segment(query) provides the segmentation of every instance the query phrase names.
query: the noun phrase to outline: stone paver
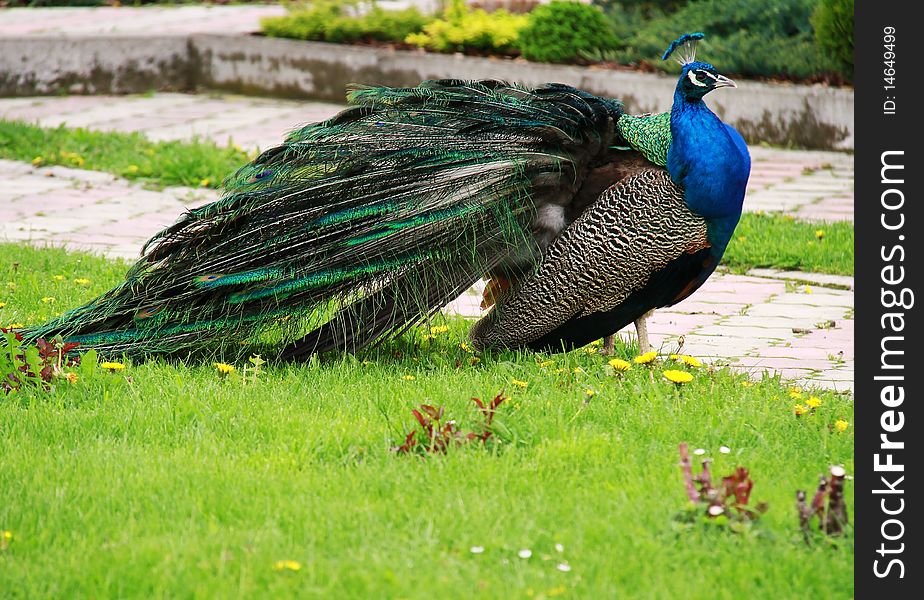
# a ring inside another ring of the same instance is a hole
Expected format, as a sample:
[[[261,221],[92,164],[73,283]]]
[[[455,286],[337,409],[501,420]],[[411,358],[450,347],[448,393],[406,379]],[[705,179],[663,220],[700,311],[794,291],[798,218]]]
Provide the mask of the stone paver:
[[[817,385],[849,393],[853,388],[853,278],[756,268],[746,275],[718,273],[687,301],[657,312],[648,322],[652,343],[666,353],[680,351],[740,369],[760,378],[765,372],[806,385]],[[56,167],[35,168],[26,163],[0,160],[0,240],[62,245],[125,258],[136,258],[143,241],[178,217],[185,207],[198,206],[217,197],[216,191],[185,188],[150,191],[107,174]],[[287,132],[300,125],[329,117],[342,107],[331,104],[210,95],[158,94],[148,97],[68,97],[0,99],[0,118],[28,120],[49,126],[63,124],[122,131],[140,131],[155,139],[189,139],[197,136],[251,148],[266,148],[279,142]],[[745,210],[783,210],[798,217],[824,220],[853,219],[853,169],[851,156],[828,152],[796,152],[752,147],[753,167]],[[450,305],[447,310],[471,317],[480,315],[480,288],[476,286]],[[635,334],[631,326],[621,333],[625,338]]]

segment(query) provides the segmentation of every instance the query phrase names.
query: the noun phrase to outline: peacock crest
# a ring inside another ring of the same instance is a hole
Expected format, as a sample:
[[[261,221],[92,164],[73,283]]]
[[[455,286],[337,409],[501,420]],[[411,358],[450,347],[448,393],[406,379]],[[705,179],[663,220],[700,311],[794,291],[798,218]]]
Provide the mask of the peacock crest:
[[[673,55],[676,61],[682,66],[695,62],[696,47],[697,42],[705,37],[704,33],[698,32],[682,35],[673,41],[662,56],[662,61],[667,59]]]

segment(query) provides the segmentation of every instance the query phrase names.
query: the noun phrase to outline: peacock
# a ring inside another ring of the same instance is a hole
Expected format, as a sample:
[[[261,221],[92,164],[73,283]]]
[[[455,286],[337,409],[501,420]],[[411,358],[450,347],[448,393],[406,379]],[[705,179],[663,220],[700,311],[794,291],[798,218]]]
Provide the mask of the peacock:
[[[27,340],[57,336],[107,355],[145,356],[189,352],[212,347],[239,348],[249,340],[272,340],[284,360],[302,360],[326,350],[353,352],[389,339],[430,318],[480,279],[487,279],[483,302],[489,312],[471,327],[468,341],[475,349],[508,348],[560,351],[582,346],[636,321],[643,344],[645,314],[681,301],[697,290],[716,268],[739,220],[750,168],[749,153],[742,137],[708,108],[702,98],[712,90],[736,84],[694,56],[700,33],[683,35],[669,45],[661,60],[676,56],[682,66],[670,112],[633,116],[618,102],[558,83],[531,88],[499,81],[433,80],[412,88],[354,87],[348,92],[349,107],[326,121],[304,126],[230,176],[221,199],[187,212],[147,242],[121,284],[85,305],[23,333]]]

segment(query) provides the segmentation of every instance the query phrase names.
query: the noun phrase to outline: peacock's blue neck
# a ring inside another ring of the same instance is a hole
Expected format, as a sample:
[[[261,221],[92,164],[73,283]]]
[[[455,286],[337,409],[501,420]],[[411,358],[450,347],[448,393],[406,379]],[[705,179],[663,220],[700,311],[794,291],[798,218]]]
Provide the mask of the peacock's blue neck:
[[[708,238],[715,252],[721,255],[728,243],[739,220],[750,169],[750,159],[745,142],[738,132],[718,118],[701,99],[687,99],[678,87],[675,93],[670,122],[672,141],[668,153],[667,167],[673,181],[684,188],[685,202],[692,211],[706,218],[708,222]]]

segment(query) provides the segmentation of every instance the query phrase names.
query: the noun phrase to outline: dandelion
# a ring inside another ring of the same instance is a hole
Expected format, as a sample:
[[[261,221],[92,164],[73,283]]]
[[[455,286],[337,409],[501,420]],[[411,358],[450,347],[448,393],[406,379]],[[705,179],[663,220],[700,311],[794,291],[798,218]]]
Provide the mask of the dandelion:
[[[664,371],[663,376],[671,382],[679,385],[687,383],[693,380],[693,375],[684,371],[674,370]]]
[[[1,309],[6,307],[6,303],[2,302],[0,302],[0,309]]]
[[[812,294],[812,290],[811,286],[807,285],[804,288],[804,293],[807,294]]]
[[[582,367],[576,367],[573,369],[573,373],[578,374],[586,373]]]
[[[588,388],[584,390],[584,394],[588,397],[591,398],[596,395],[596,391]]]
[[[522,389],[524,389],[528,386],[528,382],[526,381],[519,380],[514,378],[515,379],[511,379],[511,384]]]
[[[70,384],[74,384],[77,383],[78,379],[78,375],[77,374],[72,372],[69,372],[64,375],[64,379],[66,379]]]
[[[212,364],[221,375],[227,375],[235,371],[235,367],[229,364],[218,362]]]
[[[850,425],[848,421],[841,419],[835,421],[834,425],[838,432],[842,432],[846,431]]]
[[[291,560],[278,560],[273,565],[273,570],[278,571],[288,570],[293,571],[299,571],[302,567],[301,563],[297,561]]]
[[[556,363],[552,360],[544,360],[546,361],[542,361],[537,365],[541,368],[546,368]]]
[[[656,351],[649,351],[634,358],[634,362],[637,364],[648,364],[654,361],[657,356]]]
[[[449,331],[449,327],[444,325],[436,326],[430,327],[430,333],[434,335],[445,333]]]
[[[47,304],[51,304],[55,303],[56,299],[53,297],[48,296],[41,298],[41,302]]]
[[[802,415],[806,413],[809,409],[805,406],[800,404],[794,406],[794,412],[797,417]]]
[[[205,179],[200,180],[199,185],[201,187],[207,187],[211,184],[211,180],[208,178],[203,178]]]
[[[584,349],[584,353],[590,355],[594,355],[598,353],[598,352],[597,348],[596,348],[591,345],[592,346],[589,346]]]
[[[416,380],[416,377],[413,375],[408,375],[410,374],[402,376],[402,379],[406,381],[412,381]]]
[[[615,371],[620,372],[626,372],[631,368],[631,364],[627,361],[617,358],[609,360],[607,364],[612,367]]]
[[[65,276],[63,275],[54,275],[53,278],[56,281],[61,281],[65,280]]]
[[[522,559],[527,559],[531,557],[533,552],[529,549],[522,549],[518,552],[518,556]]]
[[[789,391],[789,397],[792,399],[797,400],[801,400],[802,396],[802,394],[801,390],[797,388],[794,388]]]
[[[15,323],[11,323],[7,325],[6,329],[11,329],[9,330],[16,329],[20,329],[26,326],[22,323],[16,322]]]
[[[137,164],[132,164],[127,167],[126,172],[128,174],[136,174],[139,172],[139,168]]]
[[[73,280],[75,284],[82,285],[87,285],[91,283],[91,280],[86,278],[77,278]]]
[[[681,362],[688,366],[697,368],[702,366],[702,364],[699,360],[692,356],[686,355],[671,354],[670,357],[673,360]]]
[[[819,229],[814,232],[815,236],[818,240],[820,240],[824,239],[825,235],[825,231],[823,229]]]
[[[12,540],[13,536],[12,532],[8,530],[3,530],[5,531],[0,532],[0,538],[7,540]]]
[[[472,546],[470,549],[470,553],[475,554],[480,554],[484,552],[485,548],[481,546]]]
[[[38,167],[42,165],[44,163],[44,159],[41,155],[37,155],[39,156],[35,156],[32,160],[31,163],[34,167]]]
[[[556,374],[562,374],[568,371],[564,368],[557,368],[555,371]]]
[[[99,366],[104,369],[111,371],[109,372],[121,371],[126,368],[123,363],[115,362],[102,362]]]
[[[462,350],[466,352],[471,354],[475,352],[474,351],[466,342],[461,342],[459,346]]]
[[[818,408],[822,403],[818,397],[812,396],[806,400],[806,404],[809,408],[813,409]]]
[[[749,388],[754,386],[754,383],[750,381],[742,381],[741,384],[742,387]]]

